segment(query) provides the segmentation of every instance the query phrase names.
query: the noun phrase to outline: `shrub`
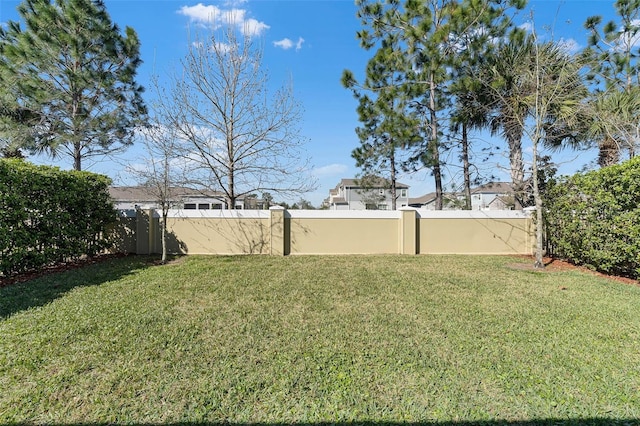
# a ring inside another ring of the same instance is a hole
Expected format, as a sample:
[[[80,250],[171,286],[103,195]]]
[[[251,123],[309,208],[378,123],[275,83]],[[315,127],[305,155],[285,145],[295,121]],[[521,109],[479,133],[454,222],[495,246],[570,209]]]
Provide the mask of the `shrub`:
[[[636,278],[640,277],[640,156],[621,164],[566,178],[559,181],[551,181],[545,196],[546,209],[547,239],[553,255],[564,258],[577,264],[585,265],[602,272]]]
[[[39,166],[20,160],[0,159],[0,274],[9,275],[34,269],[54,263],[76,259],[84,255],[92,256],[106,248],[108,244],[103,235],[106,226],[115,220],[115,212],[108,191],[111,182],[108,177],[87,172],[62,171],[55,167]]]

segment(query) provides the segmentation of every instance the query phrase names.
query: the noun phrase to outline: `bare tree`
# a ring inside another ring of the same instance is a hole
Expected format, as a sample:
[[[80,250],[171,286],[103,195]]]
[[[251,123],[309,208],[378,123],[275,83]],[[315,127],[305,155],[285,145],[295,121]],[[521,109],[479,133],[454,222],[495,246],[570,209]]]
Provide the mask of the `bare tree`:
[[[140,142],[143,148],[143,155],[142,162],[127,167],[127,172],[135,178],[153,196],[160,207],[161,219],[162,263],[167,263],[167,222],[168,212],[183,194],[184,189],[179,186],[183,181],[184,163],[183,158],[183,143],[178,137],[174,128],[167,126],[161,121],[159,116],[151,116],[146,126],[139,129]],[[158,99],[161,99],[164,93],[158,82],[158,78],[154,77],[151,82],[157,99],[151,104],[158,107]]]
[[[223,192],[228,208],[235,208],[236,200],[249,194],[267,192],[283,195],[302,194],[315,188],[314,182],[307,174],[309,160],[303,155],[303,146],[306,141],[300,132],[301,106],[294,98],[292,84],[286,84],[272,94],[265,71],[261,68],[262,50],[256,47],[251,38],[237,35],[232,27],[192,44],[179,72],[172,74],[167,92],[160,91],[160,101],[154,110],[161,122],[182,142],[186,153],[185,170],[187,178],[185,184],[202,190]]]
[[[152,120],[149,125],[141,130],[141,143],[144,148],[144,162],[129,166],[126,171],[135,178],[154,198],[160,208],[161,214],[161,232],[162,252],[161,263],[167,263],[167,224],[168,212],[180,198],[182,189],[178,186],[181,181],[182,171],[178,166],[181,162],[177,155],[181,151],[178,140],[171,130]]]

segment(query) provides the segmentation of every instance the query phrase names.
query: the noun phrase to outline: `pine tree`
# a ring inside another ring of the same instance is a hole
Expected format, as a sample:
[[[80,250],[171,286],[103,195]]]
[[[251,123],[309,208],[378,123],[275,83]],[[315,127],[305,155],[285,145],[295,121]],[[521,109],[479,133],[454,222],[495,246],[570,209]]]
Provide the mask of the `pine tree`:
[[[146,110],[141,96],[143,89],[135,80],[137,69],[141,62],[139,55],[140,43],[134,30],[127,26],[124,36],[110,18],[102,0],[26,0],[17,7],[25,28],[18,22],[9,22],[7,27],[0,29],[0,89],[5,109],[12,114],[1,114],[4,133],[23,125],[30,129],[29,137],[19,143],[34,152],[45,152],[55,156],[66,154],[72,156],[75,170],[82,169],[82,160],[88,157],[107,154],[131,144],[135,127],[143,120]],[[18,116],[14,113],[19,110],[24,112]]]
[[[362,125],[356,129],[361,145],[352,151],[352,156],[356,161],[356,166],[362,169],[363,178],[359,181],[364,187],[384,185],[387,183],[391,193],[392,209],[397,210],[397,176],[405,164],[403,156],[407,149],[420,140],[418,129],[420,122],[410,108],[406,88],[406,72],[403,68],[405,61],[397,44],[398,38],[396,34],[389,34],[382,43],[382,46],[368,63],[364,82],[360,85],[349,70],[343,72],[342,84],[353,91],[354,97],[360,102],[357,111]]]
[[[481,39],[483,34],[487,34],[486,42],[498,27],[502,28],[506,21],[499,18],[509,6],[521,5],[524,1],[480,0],[407,0],[403,2],[396,0],[375,1],[371,0],[358,0],[359,16],[364,27],[357,35],[365,49],[384,48],[385,41],[394,36],[398,38],[394,48],[404,60],[399,70],[406,74],[401,93],[408,98],[414,115],[421,121],[418,127],[422,140],[413,156],[415,163],[429,168],[434,176],[436,197],[435,209],[443,209],[443,162],[441,158],[444,149],[443,140],[452,100],[449,87],[461,48],[460,42],[465,36],[472,35]]]

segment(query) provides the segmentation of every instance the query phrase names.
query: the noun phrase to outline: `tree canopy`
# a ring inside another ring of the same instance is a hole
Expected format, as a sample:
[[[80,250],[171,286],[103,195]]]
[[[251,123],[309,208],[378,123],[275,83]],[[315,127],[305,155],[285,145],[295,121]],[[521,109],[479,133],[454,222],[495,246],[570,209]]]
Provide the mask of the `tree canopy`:
[[[144,119],[146,109],[141,95],[144,89],[136,82],[136,73],[141,61],[139,54],[140,45],[136,32],[128,26],[123,33],[112,21],[102,0],[25,0],[17,8],[24,24],[10,20],[6,28],[0,28],[0,137],[35,152],[45,152],[55,156],[64,154],[72,156],[75,170],[82,169],[82,160],[88,157],[107,154],[132,143],[135,129]]]

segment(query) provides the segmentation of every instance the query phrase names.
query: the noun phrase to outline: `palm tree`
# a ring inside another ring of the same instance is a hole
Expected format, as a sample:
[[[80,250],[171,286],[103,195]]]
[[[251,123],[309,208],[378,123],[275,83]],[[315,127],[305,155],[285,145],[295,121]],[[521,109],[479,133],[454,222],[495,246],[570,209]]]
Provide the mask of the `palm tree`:
[[[539,76],[544,71],[544,83],[555,91],[544,95],[548,98],[544,116],[541,123],[543,134],[540,142],[551,148],[557,148],[567,145],[576,146],[584,140],[582,111],[587,94],[586,89],[581,79],[575,77],[579,70],[579,61],[563,49],[562,45],[554,42],[538,43],[535,34],[526,36],[515,36],[492,55],[484,66],[483,77],[485,84],[489,88],[488,121],[492,134],[504,137],[508,146],[511,177],[516,197],[522,197],[525,189],[525,178],[522,142],[526,132],[527,120],[534,118],[536,97],[541,96]]]
[[[530,68],[531,57],[534,50],[534,44],[531,38],[518,35],[511,38],[510,42],[500,47],[496,53],[490,57],[485,64],[484,79],[491,89],[489,102],[487,106],[490,111],[487,118],[492,135],[501,135],[507,143],[509,154],[510,175],[516,197],[521,197],[525,187],[524,170],[524,163],[522,150],[523,126],[530,109],[526,99],[534,90],[534,86],[526,71]]]
[[[581,136],[579,118],[585,103],[586,89],[580,74],[580,63],[575,56],[565,51],[560,44],[552,42],[538,43],[535,33],[522,39],[515,39],[500,49],[496,57],[492,58],[487,71],[485,83],[491,90],[493,101],[491,108],[493,112],[491,119],[494,131],[500,130],[507,140],[509,146],[513,183],[516,189],[523,190],[524,176],[522,153],[522,139],[525,135],[532,145],[532,178],[536,215],[536,254],[535,266],[540,268],[544,267],[542,260],[543,249],[542,216],[543,207],[538,182],[539,150],[542,144],[549,146],[558,147],[567,141],[573,144],[579,141]]]
[[[595,93],[587,106],[586,119],[586,135],[588,139],[596,142],[599,150],[598,164],[601,168],[619,163],[622,150],[626,148],[632,153],[638,141],[640,130],[639,126],[640,120],[640,90],[637,86],[626,91],[610,90]]]

